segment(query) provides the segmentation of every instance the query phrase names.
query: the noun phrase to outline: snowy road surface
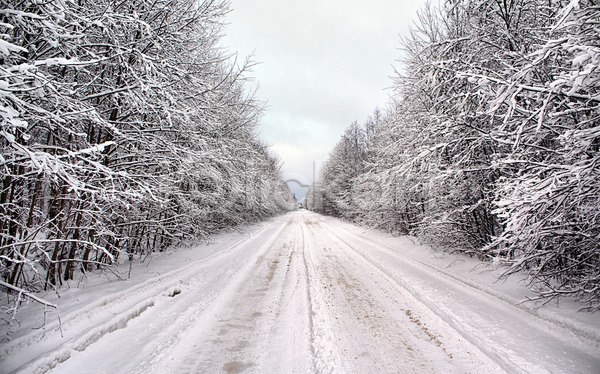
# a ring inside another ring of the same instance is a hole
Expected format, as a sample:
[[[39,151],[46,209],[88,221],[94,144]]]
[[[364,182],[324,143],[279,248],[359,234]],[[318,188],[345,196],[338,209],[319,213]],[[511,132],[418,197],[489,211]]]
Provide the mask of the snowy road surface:
[[[137,277],[138,281],[117,281],[66,292],[62,299],[63,338],[51,313],[44,329],[25,329],[0,347],[0,372],[102,373],[228,373],[246,372],[269,373],[442,373],[545,372],[600,373],[599,336],[595,317],[584,316],[587,322],[563,319],[558,315],[516,304],[508,292],[481,277],[430,261],[402,241],[406,247],[390,245],[395,241],[378,240],[371,231],[306,211],[298,211],[258,225],[244,235],[229,238],[204,256],[194,258],[191,251],[172,254],[175,260],[163,259],[165,269]]]

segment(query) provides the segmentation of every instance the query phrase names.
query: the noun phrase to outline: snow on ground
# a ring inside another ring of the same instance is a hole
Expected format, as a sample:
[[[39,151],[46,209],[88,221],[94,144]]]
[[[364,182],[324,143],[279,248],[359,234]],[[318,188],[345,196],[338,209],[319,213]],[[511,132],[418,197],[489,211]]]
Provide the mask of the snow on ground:
[[[576,311],[582,306],[570,300],[539,306],[520,302],[533,294],[514,277],[502,282],[495,281],[502,270],[468,257],[432,251],[409,237],[399,238],[306,211],[299,211],[216,237],[211,244],[161,254],[131,267],[131,279],[119,280],[111,273],[92,274],[60,291],[60,298],[52,292],[39,295],[59,305],[62,319],[62,337],[53,311],[48,312],[43,326],[43,308],[32,303],[20,307],[21,326],[13,326],[10,340],[0,343],[0,372],[105,373],[203,373],[207,372],[314,373],[531,372],[600,373],[600,315]],[[127,279],[128,263],[117,270]]]

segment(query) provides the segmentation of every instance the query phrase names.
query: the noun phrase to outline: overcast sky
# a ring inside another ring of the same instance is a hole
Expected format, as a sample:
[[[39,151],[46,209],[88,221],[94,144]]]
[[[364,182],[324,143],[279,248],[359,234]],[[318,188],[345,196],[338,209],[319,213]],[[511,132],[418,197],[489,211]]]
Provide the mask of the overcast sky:
[[[294,179],[306,184],[312,183],[312,164],[316,160],[317,172],[344,131],[353,121],[364,122],[377,107],[384,109],[388,101],[390,78],[394,72],[393,67],[400,56],[398,49],[401,34],[405,34],[425,0],[231,0],[232,11],[227,17],[222,44],[232,52],[237,51],[241,60],[252,54],[254,61],[259,63],[248,76],[254,78],[249,88],[258,85],[257,98],[267,102],[267,108],[259,129],[261,138],[271,147],[271,151],[281,159],[285,178]],[[302,190],[291,184],[296,195],[302,195]]]

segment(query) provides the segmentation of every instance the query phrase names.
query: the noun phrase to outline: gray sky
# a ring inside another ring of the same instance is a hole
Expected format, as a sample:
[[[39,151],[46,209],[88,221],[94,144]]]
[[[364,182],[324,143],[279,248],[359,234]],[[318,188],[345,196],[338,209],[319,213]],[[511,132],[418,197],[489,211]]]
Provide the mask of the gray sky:
[[[253,60],[259,63],[248,76],[254,79],[249,88],[258,86],[257,98],[267,102],[267,109],[261,123],[260,136],[283,163],[284,177],[308,184],[312,183],[312,164],[316,160],[317,172],[344,131],[353,121],[364,122],[377,107],[384,109],[388,101],[390,78],[394,72],[393,67],[400,56],[398,49],[401,34],[406,34],[424,0],[245,0],[231,0],[232,11],[226,18],[227,25],[222,45],[238,53],[241,60],[253,53]],[[297,195],[302,195],[302,188],[298,189],[292,183],[291,187]]]

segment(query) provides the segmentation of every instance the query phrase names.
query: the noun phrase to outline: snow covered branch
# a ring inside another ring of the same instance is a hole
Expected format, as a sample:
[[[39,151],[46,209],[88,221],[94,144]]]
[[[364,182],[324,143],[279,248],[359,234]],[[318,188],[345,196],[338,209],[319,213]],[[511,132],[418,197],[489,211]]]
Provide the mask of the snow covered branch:
[[[53,0],[42,2],[0,0],[0,56],[0,150],[0,277],[6,284],[26,290],[55,288],[74,277],[74,272],[91,270],[192,240],[202,239],[220,229],[291,209],[291,194],[281,180],[280,167],[254,133],[262,105],[246,94],[243,85],[246,66],[239,67],[216,46],[228,8],[227,1],[166,0],[109,2],[104,0],[71,2]]]

